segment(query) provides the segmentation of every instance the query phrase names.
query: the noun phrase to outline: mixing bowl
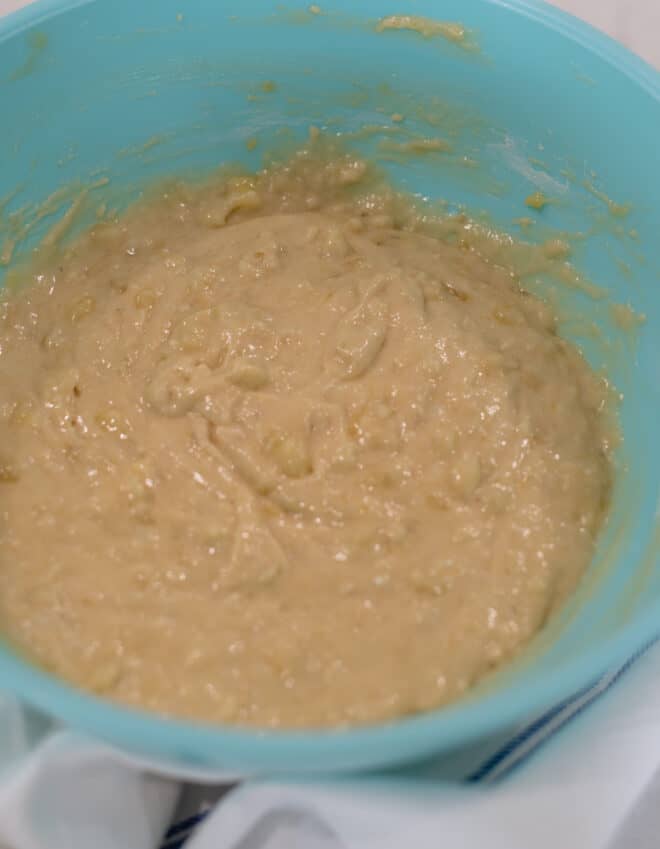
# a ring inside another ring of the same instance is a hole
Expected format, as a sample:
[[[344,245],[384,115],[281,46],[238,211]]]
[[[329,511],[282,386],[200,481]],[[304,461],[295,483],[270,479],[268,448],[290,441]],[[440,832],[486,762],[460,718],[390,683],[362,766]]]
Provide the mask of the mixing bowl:
[[[660,417],[660,86],[658,74],[615,43],[549,6],[528,0],[327,0],[320,8],[234,0],[122,0],[107,2],[42,0],[0,22],[0,231],[1,277],[69,207],[72,186],[88,186],[89,207],[126,205],[147,181],[170,174],[198,175],[228,160],[256,168],[263,150],[305,138],[311,124],[344,136],[346,143],[376,158],[397,185],[432,200],[447,199],[450,209],[463,205],[485,223],[512,232],[536,218],[526,237],[533,241],[563,231],[582,234],[574,262],[596,286],[557,288],[566,334],[579,343],[594,366],[605,369],[623,396],[620,411],[623,436],[610,519],[600,538],[597,554],[578,596],[518,663],[452,707],[388,724],[340,732],[266,733],[164,720],[80,693],[28,664],[7,647],[0,649],[0,686],[67,724],[168,769],[337,771],[381,767],[448,750],[505,729],[574,692],[654,638],[660,627],[659,503],[660,447],[654,422]],[[451,154],[394,157],[383,142],[393,113],[400,113],[409,131],[450,140]],[[463,24],[468,33],[438,28],[430,32],[376,27],[382,16],[410,14]],[[540,212],[526,208],[524,199],[537,190],[554,200]]]

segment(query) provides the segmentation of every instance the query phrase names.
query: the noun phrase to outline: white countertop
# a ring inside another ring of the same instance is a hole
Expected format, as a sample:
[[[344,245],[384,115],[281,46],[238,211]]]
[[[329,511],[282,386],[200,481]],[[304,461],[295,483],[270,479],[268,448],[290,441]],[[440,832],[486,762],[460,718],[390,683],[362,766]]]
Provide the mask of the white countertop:
[[[584,19],[625,44],[660,70],[660,0],[549,0],[555,5]],[[0,0],[0,16],[27,4],[30,0]]]
[[[549,0],[555,5],[585,20],[623,43],[660,70],[660,0]]]

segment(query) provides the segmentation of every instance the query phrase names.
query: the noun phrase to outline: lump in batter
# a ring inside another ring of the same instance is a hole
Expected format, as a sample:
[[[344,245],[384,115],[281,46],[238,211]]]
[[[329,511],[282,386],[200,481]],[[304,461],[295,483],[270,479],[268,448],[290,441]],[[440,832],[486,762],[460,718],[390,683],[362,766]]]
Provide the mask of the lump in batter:
[[[557,335],[552,309],[523,290],[514,270],[485,262],[466,238],[438,239],[388,191],[374,192],[365,163],[346,155],[327,160],[302,152],[284,167],[198,186],[171,186],[114,220],[97,225],[56,257],[38,259],[26,282],[2,300],[0,315],[0,505],[2,521],[0,608],[6,635],[40,664],[70,682],[121,702],[174,716],[262,727],[344,726],[385,720],[445,705],[519,652],[575,587],[589,561],[610,488],[604,386],[573,347]]]

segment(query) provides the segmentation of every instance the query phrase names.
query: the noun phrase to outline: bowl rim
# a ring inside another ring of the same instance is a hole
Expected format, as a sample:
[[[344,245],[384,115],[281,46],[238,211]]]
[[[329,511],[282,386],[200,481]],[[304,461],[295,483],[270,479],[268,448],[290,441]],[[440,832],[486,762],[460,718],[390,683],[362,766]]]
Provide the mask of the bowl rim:
[[[390,722],[342,730],[317,729],[306,731],[246,729],[166,718],[141,710],[128,708],[78,690],[34,666],[0,646],[0,680],[4,689],[71,727],[107,740],[124,742],[113,744],[127,752],[130,747],[146,753],[166,750],[175,758],[181,755],[189,766],[196,758],[205,769],[210,762],[199,753],[208,753],[214,764],[226,761],[228,766],[293,769],[299,766],[322,772],[358,760],[379,767],[430,755],[434,748],[446,750],[462,746],[520,722],[575,694],[607,671],[624,663],[660,635],[660,599],[613,635],[575,656],[519,692],[517,700],[510,700],[508,689],[491,692],[474,702],[461,702],[436,710]],[[660,73],[620,43],[581,20],[541,0],[481,0],[486,3],[529,18],[567,38],[606,61],[660,103]],[[37,0],[0,18],[0,43],[67,11],[92,4],[99,0]],[[657,511],[654,528],[659,528]]]

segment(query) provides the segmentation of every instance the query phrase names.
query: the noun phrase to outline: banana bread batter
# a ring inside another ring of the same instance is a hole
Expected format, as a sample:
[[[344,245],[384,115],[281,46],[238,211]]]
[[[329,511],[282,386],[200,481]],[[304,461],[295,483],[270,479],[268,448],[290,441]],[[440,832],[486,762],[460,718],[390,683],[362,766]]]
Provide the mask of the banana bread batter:
[[[302,153],[291,164],[249,177],[224,178],[202,187],[171,186],[114,220],[98,224],[58,255],[39,258],[30,270],[31,283],[13,289],[0,303],[0,613],[7,638],[47,669],[81,687],[122,702],[175,716],[261,727],[336,726],[374,722],[441,706],[515,655],[575,587],[589,561],[609,492],[608,432],[603,411],[607,390],[573,347],[557,335],[552,309],[522,289],[514,271],[488,263],[475,252],[398,222],[392,197],[359,190],[367,166],[349,155],[322,162]]]

